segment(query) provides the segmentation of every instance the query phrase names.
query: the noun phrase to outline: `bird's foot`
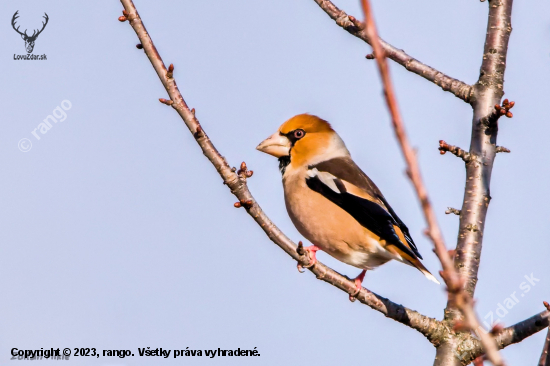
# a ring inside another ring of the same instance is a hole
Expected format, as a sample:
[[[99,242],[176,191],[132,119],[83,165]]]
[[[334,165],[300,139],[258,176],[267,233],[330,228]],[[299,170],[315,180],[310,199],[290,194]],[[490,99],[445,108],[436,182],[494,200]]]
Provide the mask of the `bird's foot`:
[[[349,295],[349,297],[350,301],[354,302],[356,300],[356,296],[358,295],[362,288],[362,283],[366,274],[366,270],[363,270],[354,280],[356,288],[356,292],[353,292],[355,293]]]
[[[315,245],[311,245],[311,246],[302,248],[306,252],[307,252],[309,259],[309,264],[305,265],[303,265],[299,263],[297,265],[298,271],[302,273],[304,272],[303,269],[306,268],[311,268],[317,263],[316,252],[321,249]]]

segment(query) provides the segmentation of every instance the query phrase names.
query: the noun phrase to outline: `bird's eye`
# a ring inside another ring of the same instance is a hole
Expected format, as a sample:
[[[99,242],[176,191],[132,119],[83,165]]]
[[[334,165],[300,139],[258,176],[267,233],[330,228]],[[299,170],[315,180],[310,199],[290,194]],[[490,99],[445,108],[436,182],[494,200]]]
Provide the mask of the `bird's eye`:
[[[304,137],[305,133],[305,131],[300,129],[294,131],[294,136],[296,139],[300,139]]]

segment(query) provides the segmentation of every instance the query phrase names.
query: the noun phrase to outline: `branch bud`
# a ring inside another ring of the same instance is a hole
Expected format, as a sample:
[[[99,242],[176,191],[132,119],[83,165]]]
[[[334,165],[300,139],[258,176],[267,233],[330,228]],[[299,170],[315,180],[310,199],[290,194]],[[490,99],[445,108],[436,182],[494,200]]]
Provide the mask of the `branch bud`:
[[[234,206],[236,208],[245,207],[243,208],[250,209],[253,205],[253,201],[251,200],[242,200],[240,201],[235,203]]]
[[[503,152],[505,153],[509,153],[511,152],[510,149],[506,148],[502,146],[497,146],[495,151],[497,152],[495,153],[499,153]]]
[[[303,246],[303,245],[302,241],[299,241],[296,251],[299,255],[304,255],[305,253]]]
[[[356,19],[354,16],[348,15],[348,18],[353,25],[360,30],[362,30],[365,28],[365,24],[362,22]]]
[[[171,106],[173,104],[175,103],[171,100],[168,100],[163,98],[159,98],[159,101],[164,104]]]
[[[240,166],[240,168],[237,172],[238,175],[248,178],[252,176],[253,175],[253,171],[248,170],[246,163],[243,161]]]
[[[196,139],[197,139],[203,135],[203,130],[201,126],[199,125],[198,125],[194,134],[193,134]]]
[[[173,78],[174,65],[172,64],[170,64],[168,68],[168,70],[166,74],[166,77],[169,78]]]

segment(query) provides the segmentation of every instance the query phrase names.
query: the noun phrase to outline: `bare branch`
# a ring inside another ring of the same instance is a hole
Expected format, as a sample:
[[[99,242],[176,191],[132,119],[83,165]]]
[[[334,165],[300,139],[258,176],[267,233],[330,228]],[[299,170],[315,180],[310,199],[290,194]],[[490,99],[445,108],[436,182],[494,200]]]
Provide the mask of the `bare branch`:
[[[466,182],[464,198],[461,212],[455,260],[455,266],[461,277],[465,279],[464,290],[471,299],[475,291],[481,253],[484,228],[487,211],[490,200],[490,181],[496,150],[496,141],[498,130],[498,119],[501,114],[500,101],[503,95],[503,87],[509,36],[511,32],[511,13],[513,0],[490,0],[486,38],[479,80],[474,86],[471,98],[471,103],[474,110],[471,141],[469,153],[477,158],[466,165]],[[437,348],[435,366],[456,365],[457,361],[455,353],[458,345],[448,342]],[[445,311],[444,321],[458,321],[461,317],[461,312],[456,303],[449,299]],[[513,107],[513,103],[504,103],[509,107],[505,114],[509,112],[509,108]],[[483,341],[485,332],[479,332]]]
[[[513,0],[489,0],[489,13],[486,38],[479,81],[474,85],[472,135],[469,153],[476,156],[476,160],[466,165],[466,184],[458,235],[456,265],[457,270],[466,281],[465,290],[472,297],[477,283],[477,276],[481,252],[486,215],[490,200],[490,182],[496,150],[498,127],[497,121],[487,124],[483,123],[482,119],[496,111],[495,105],[499,105],[503,94],[503,86],[509,37],[511,32],[511,14]],[[446,319],[454,319],[459,317],[452,304],[448,303],[446,311]],[[504,103],[511,108],[513,103]]]
[[[450,296],[448,300],[457,306],[464,318],[464,322],[469,329],[476,329],[480,327],[479,322],[473,309],[472,299],[463,290],[463,284],[456,271],[452,260],[445,246],[443,237],[439,228],[435,214],[428,197],[427,191],[423,183],[415,152],[410,145],[405,131],[404,124],[397,105],[397,101],[391,81],[384,51],[380,43],[369,0],[361,0],[363,11],[365,15],[366,25],[365,29],[369,39],[373,40],[372,45],[383,83],[386,100],[392,119],[394,129],[407,165],[407,170],[421,204],[428,227],[426,231],[434,245],[435,251],[444,269],[440,273],[447,285]],[[480,338],[488,359],[496,366],[503,366],[504,362],[499,353],[494,339],[488,334],[480,333]]]
[[[512,344],[518,343],[544,329],[549,326],[550,311],[546,310],[529,318],[509,327],[503,329],[495,338],[499,349],[503,349]],[[462,361],[465,366],[478,357],[483,355],[483,351],[481,343],[476,339],[474,337],[465,339],[459,347],[468,351],[462,354]],[[484,332],[480,329],[477,333]]]
[[[402,50],[398,49],[381,39],[379,39],[380,48],[384,50],[386,56],[404,67],[408,70],[428,80],[441,87],[444,91],[448,91],[466,102],[470,103],[473,87],[459,80],[452,78],[437,70],[417,60],[410,56]],[[371,39],[364,29],[364,25],[353,17],[349,16],[337,7],[329,0],[314,0],[338,25],[353,35],[372,45]]]
[[[125,9],[124,17],[128,19],[132,27],[135,31],[145,52],[167,92],[172,103],[162,102],[173,107],[178,113],[195,138],[205,155],[214,166],[225,183],[238,200],[234,207],[244,207],[270,239],[294,259],[305,266],[310,262],[306,254],[298,254],[296,245],[268,218],[254,199],[247,186],[246,179],[252,175],[243,161],[238,172],[228,164],[223,156],[218,152],[195,116],[194,109],[190,110],[184,100],[172,76],[173,66],[167,70],[148,33],[134,5],[132,0],[120,0]],[[448,332],[445,326],[439,321],[395,303],[366,289],[362,288],[356,297],[360,302],[392,319],[408,326],[418,331],[425,336],[434,344],[439,344]],[[351,280],[321,263],[317,262],[310,270],[320,279],[350,294],[356,293],[355,283]]]
[[[512,326],[505,328],[500,335],[496,337],[497,345],[498,343],[500,350],[512,344],[518,343],[549,326],[550,311],[544,311]]]

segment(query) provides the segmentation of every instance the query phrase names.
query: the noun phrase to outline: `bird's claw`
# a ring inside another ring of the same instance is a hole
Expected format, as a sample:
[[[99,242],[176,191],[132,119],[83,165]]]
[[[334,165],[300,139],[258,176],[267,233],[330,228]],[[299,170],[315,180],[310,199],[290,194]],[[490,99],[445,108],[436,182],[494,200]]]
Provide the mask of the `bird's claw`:
[[[366,270],[363,270],[354,280],[355,285],[356,287],[356,291],[353,293],[349,294],[349,300],[352,302],[356,301],[357,297],[359,294],[362,288],[362,283],[364,279],[366,272]]]
[[[317,262],[316,258],[312,258],[314,259],[311,259],[309,264],[305,265],[302,265],[299,261],[297,264],[297,268],[300,273],[304,273],[306,271],[303,269],[312,268]]]
[[[310,260],[308,264],[307,265],[303,265],[299,262],[298,261],[297,268],[300,273],[301,273],[305,272],[304,268],[311,268],[318,262],[316,258],[316,254],[315,254],[319,249],[317,246],[313,245],[308,247],[303,248],[308,254],[308,256]]]
[[[357,289],[353,294],[349,294],[349,299],[351,302],[355,302],[357,299],[357,294],[358,296],[361,290],[361,287]]]

